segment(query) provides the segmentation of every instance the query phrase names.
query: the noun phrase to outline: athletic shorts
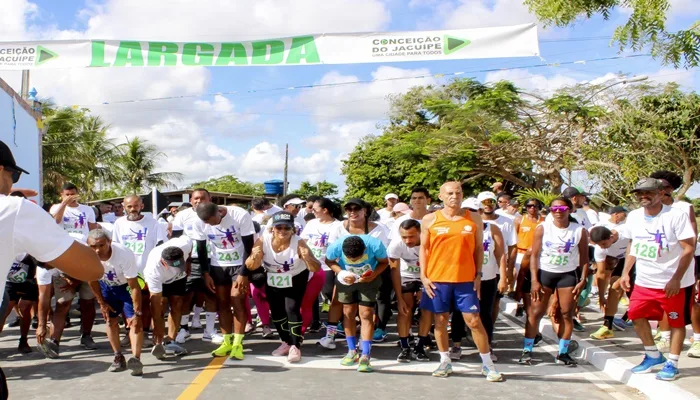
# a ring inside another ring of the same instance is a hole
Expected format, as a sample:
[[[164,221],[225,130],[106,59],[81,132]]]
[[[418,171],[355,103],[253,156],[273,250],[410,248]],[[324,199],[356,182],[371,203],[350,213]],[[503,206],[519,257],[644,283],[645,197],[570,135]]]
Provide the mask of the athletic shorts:
[[[572,288],[577,285],[579,281],[578,274],[576,270],[568,272],[556,273],[545,271],[540,269],[538,272],[538,279],[542,287],[554,290],[561,288]]]
[[[38,285],[32,282],[15,283],[11,282],[7,282],[5,290],[9,297],[10,301],[18,302],[19,300],[34,301],[38,300]]]
[[[107,285],[101,281],[100,282],[101,293],[105,301],[114,311],[109,311],[109,318],[116,318],[122,313],[128,318],[132,318],[134,315],[133,301],[128,290],[128,286],[127,284],[116,286]]]
[[[498,288],[496,291],[496,299],[498,300],[502,299],[505,295],[498,291]],[[496,283],[498,286],[498,282],[500,282],[500,276],[501,275],[497,274],[495,280],[496,278]]]
[[[522,274],[522,278],[519,282],[521,283],[515,288],[521,295],[525,295],[531,293],[531,276],[530,269],[528,268],[520,271],[520,274]]]
[[[423,288],[422,281],[418,280],[410,280],[406,281],[402,280],[401,285],[402,293],[414,293],[422,291]]]
[[[437,287],[433,290],[435,296],[431,299],[424,290],[421,297],[420,306],[421,309],[435,313],[447,313],[451,311],[454,303],[454,309],[464,313],[479,313],[480,309],[479,304],[479,300],[473,282],[455,283],[437,283],[433,282],[433,286]]]
[[[624,269],[625,261],[625,257],[622,258],[617,260],[617,262],[614,267],[613,267],[611,276],[616,277],[621,277]]]
[[[216,286],[231,286],[240,274],[242,270],[246,266],[231,266],[227,267],[211,266],[209,273],[213,280]]]
[[[357,304],[370,307],[374,307],[377,300],[377,295],[381,286],[382,282],[381,276],[377,276],[373,281],[365,283],[355,283],[351,285],[346,285],[340,283],[336,284],[337,300],[342,304]]]
[[[690,323],[690,314],[692,302],[693,286],[681,289],[679,293],[667,299],[664,289],[653,289],[640,286],[636,286],[631,296],[628,311],[628,316],[630,320],[643,319],[659,321],[663,318],[665,312],[668,316],[668,321],[671,328],[683,328]]]
[[[182,278],[170,283],[162,285],[162,296],[167,298],[173,296],[185,296],[186,292],[187,278]]]
[[[185,289],[186,293],[202,293],[207,291],[207,289],[203,278],[199,278],[191,279],[186,279],[186,287]]]
[[[58,304],[71,303],[77,292],[81,300],[90,300],[94,299],[94,294],[87,282],[83,282],[75,289],[64,290],[62,287],[68,285],[65,279],[62,275],[58,275],[53,278],[54,295]]]

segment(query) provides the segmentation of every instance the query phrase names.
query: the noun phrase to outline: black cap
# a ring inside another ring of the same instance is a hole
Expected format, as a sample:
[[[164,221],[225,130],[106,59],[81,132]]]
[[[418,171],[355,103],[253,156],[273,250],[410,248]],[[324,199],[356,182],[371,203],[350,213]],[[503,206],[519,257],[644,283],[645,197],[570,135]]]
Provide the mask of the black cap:
[[[356,205],[362,208],[364,208],[366,203],[361,199],[357,198],[351,198],[345,202],[344,208],[351,204]]]
[[[567,198],[572,198],[577,195],[589,196],[590,194],[588,193],[579,191],[577,188],[573,187],[568,187],[561,193],[562,197]]]
[[[24,169],[23,169],[17,165],[14,157],[10,148],[2,141],[0,141],[0,166],[8,167],[13,168],[25,174],[30,174]]]
[[[272,215],[272,226],[286,225],[294,227],[294,218],[290,212],[284,211],[280,211]]]
[[[609,213],[611,214],[622,213],[627,213],[628,211],[625,207],[621,206],[616,206],[611,208]]]
[[[658,179],[648,177],[642,179],[638,181],[635,187],[631,192],[633,193],[639,191],[651,191],[658,190],[663,188],[663,183]]]

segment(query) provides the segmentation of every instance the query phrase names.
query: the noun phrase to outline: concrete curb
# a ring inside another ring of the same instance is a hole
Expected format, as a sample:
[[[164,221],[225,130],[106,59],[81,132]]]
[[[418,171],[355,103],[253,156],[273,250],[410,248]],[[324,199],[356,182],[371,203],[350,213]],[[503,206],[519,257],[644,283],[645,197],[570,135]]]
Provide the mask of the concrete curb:
[[[575,352],[581,354],[575,358],[581,359],[591,364],[614,380],[625,384],[638,390],[651,399],[696,400],[700,400],[698,396],[679,387],[670,382],[657,380],[654,373],[636,375],[631,373],[631,369],[635,365],[611,352],[599,348],[577,336],[573,334],[572,339],[577,341],[581,347]],[[501,312],[519,324],[524,325],[523,319],[515,317],[517,303],[510,298],[502,298],[500,305]],[[543,319],[540,324],[540,331],[545,338],[556,343],[559,340],[551,327],[551,322],[547,319]],[[642,356],[640,351],[640,360]]]

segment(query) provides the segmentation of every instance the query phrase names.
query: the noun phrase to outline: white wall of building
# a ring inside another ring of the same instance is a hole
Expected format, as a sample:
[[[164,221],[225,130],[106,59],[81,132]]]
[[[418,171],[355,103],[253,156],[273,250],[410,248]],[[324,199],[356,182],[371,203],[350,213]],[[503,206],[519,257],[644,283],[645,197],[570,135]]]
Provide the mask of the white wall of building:
[[[18,165],[28,171],[29,175],[23,173],[16,187],[36,190],[40,195],[31,199],[41,204],[41,176],[40,154],[41,150],[40,143],[40,131],[34,116],[24,109],[16,98],[8,93],[9,87],[0,81],[0,139],[8,145],[12,151]]]

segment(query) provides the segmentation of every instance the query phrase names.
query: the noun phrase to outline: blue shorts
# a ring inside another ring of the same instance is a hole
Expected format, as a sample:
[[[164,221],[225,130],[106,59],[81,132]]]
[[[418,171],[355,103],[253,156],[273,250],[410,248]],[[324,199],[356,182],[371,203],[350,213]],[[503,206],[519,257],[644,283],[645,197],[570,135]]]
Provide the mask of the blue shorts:
[[[129,285],[125,284],[120,286],[110,286],[100,281],[101,292],[105,301],[115,312],[109,311],[109,318],[115,318],[119,316],[122,311],[126,318],[132,318],[134,315],[133,301],[129,292],[127,289]]]
[[[448,313],[453,310],[465,313],[480,313],[479,300],[473,282],[459,283],[437,283],[433,282],[433,286],[437,287],[433,290],[435,297],[431,300],[423,288],[420,304],[420,309],[436,313]]]

